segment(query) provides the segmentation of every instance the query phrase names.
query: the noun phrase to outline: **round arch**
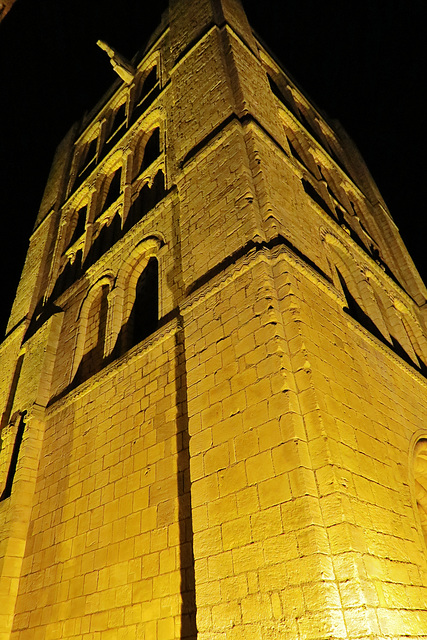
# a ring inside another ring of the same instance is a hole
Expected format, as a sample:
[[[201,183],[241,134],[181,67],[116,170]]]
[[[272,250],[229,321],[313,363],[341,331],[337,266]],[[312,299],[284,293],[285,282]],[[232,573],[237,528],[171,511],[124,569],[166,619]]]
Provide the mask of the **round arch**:
[[[90,310],[93,302],[104,286],[108,288],[108,292],[109,294],[114,285],[114,276],[110,273],[104,275],[100,278],[90,287],[79,308],[77,315],[78,330],[73,362],[71,379],[74,379],[83,357]]]

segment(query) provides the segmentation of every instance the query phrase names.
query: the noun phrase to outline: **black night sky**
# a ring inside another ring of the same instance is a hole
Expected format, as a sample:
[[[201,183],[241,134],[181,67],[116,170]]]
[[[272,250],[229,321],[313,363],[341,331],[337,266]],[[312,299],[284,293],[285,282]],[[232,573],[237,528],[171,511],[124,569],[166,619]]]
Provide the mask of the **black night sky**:
[[[421,274],[427,281],[427,261],[424,246],[426,228],[422,152],[426,142],[422,95],[426,68],[424,0],[346,0],[243,0],[251,25],[320,109],[339,119],[360,149]],[[0,210],[2,220],[0,262],[2,301],[0,312],[0,330],[3,334],[23,264],[30,234],[35,220],[55,148],[75,120],[94,105],[116,78],[106,55],[94,43],[102,38],[130,59],[141,48],[158,24],[168,0],[119,0],[16,0],[15,5],[0,26]]]

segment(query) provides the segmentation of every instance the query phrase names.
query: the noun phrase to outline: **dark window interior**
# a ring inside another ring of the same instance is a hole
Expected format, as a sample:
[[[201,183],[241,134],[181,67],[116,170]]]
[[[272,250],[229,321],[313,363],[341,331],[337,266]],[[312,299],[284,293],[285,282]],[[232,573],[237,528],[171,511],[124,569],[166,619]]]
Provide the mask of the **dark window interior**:
[[[76,214],[77,219],[75,228],[71,238],[68,246],[70,246],[80,238],[83,234],[85,230],[87,210],[86,206],[78,210]]]
[[[310,197],[313,200],[329,215],[331,215],[335,220],[335,217],[329,206],[323,198],[309,181],[305,179],[302,179],[302,185],[305,191]]]
[[[165,197],[165,184],[163,171],[159,170],[154,179],[151,188],[146,183],[141,189],[137,197],[132,204],[127,217],[124,230],[127,231],[140,220],[159,202]]]
[[[115,133],[117,129],[121,128],[125,123],[126,119],[126,103],[122,103],[116,112],[114,118],[111,130],[111,135]]]
[[[135,345],[147,337],[157,328],[158,320],[158,263],[156,258],[151,258],[138,280],[136,288],[136,295],[134,305],[129,319],[130,337],[130,346]]]
[[[17,467],[21,445],[25,429],[25,420],[24,422],[25,412],[20,417],[20,419],[16,434],[7,476],[3,492],[0,497],[0,501],[7,499],[11,495],[13,483]]]
[[[146,144],[140,169],[139,173],[143,171],[148,167],[159,157],[160,153],[160,129],[156,128],[152,133]]]
[[[140,96],[140,100],[144,98],[157,84],[157,68],[155,65],[151,70],[146,77],[143,83],[141,90]]]
[[[132,114],[132,121],[135,121],[148,107],[155,99],[160,92],[157,74],[157,67],[153,67],[153,69],[149,72],[144,81],[142,86],[138,102]]]
[[[99,371],[103,365],[104,346],[106,331],[108,308],[108,286],[104,285],[99,292],[97,297],[93,302],[89,314],[89,318],[87,330],[86,340],[90,339],[91,348],[83,356],[74,379],[74,384],[80,384]],[[96,331],[93,334],[93,322],[95,322]]]
[[[76,179],[74,187],[79,186],[82,182],[90,173],[93,169],[95,165],[97,148],[98,139],[96,138],[90,142],[86,152],[83,157],[80,164],[80,168]]]
[[[282,103],[286,105],[289,110],[297,116],[298,115],[295,109],[293,102],[277,84],[270,75],[267,75],[270,87],[273,93]]]
[[[106,211],[119,197],[121,192],[121,167],[115,171],[112,179],[109,185],[108,191],[105,199],[102,211]]]
[[[336,269],[346,300],[347,306],[344,310],[348,312],[348,314],[356,320],[366,329],[384,343],[390,346],[383,335],[371,319],[360,306],[350,291],[344,278],[338,269]]]
[[[126,131],[126,103],[123,103],[119,108],[115,114],[114,117],[109,136],[104,146],[102,155],[105,155],[119,140]]]
[[[121,216],[117,211],[112,221],[108,224],[104,224],[100,232],[93,242],[85,260],[84,267],[85,269],[92,265],[121,238]]]

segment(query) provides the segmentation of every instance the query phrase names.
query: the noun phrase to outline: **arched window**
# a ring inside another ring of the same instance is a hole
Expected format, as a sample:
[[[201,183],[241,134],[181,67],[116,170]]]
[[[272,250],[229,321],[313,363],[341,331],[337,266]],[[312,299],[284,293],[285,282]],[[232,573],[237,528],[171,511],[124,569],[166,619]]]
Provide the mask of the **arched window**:
[[[140,136],[134,152],[132,174],[134,180],[136,178],[158,158],[161,152],[160,145],[160,128],[156,126],[156,128],[141,136]]]
[[[159,157],[160,153],[160,129],[157,127],[151,134],[145,146],[142,161],[138,171],[138,174],[142,172],[147,168]]]
[[[334,211],[334,208],[330,201],[330,198],[324,186],[320,183],[316,183],[316,188],[313,183],[305,178],[301,179],[302,186],[306,194],[326,213],[335,220],[337,220],[337,215]]]
[[[78,210],[72,217],[68,231],[69,236],[69,240],[66,244],[66,249],[76,242],[83,234],[85,230],[86,221],[87,213],[87,206],[85,205]]]
[[[109,181],[108,188],[103,205],[101,213],[105,211],[119,198],[121,191],[121,167],[115,170],[112,177]]]
[[[83,345],[81,359],[75,377],[75,382],[79,384],[101,369],[104,357],[104,348],[108,308],[108,300],[109,286],[105,284],[99,287],[91,301],[86,317],[82,318],[82,322],[81,331],[84,332],[84,344],[82,337],[81,342]]]
[[[389,344],[386,338],[379,327],[383,328],[384,323],[373,292],[369,285],[361,268],[349,253],[333,235],[327,233],[326,237],[329,247],[329,254],[333,269],[336,273],[339,286],[343,292],[346,304],[343,310],[356,320],[366,329],[381,341]]]
[[[409,309],[399,301],[395,299],[394,304],[395,309],[401,323],[403,330],[412,350],[411,355],[416,364],[423,375],[427,376],[427,341],[419,323],[419,322],[414,315],[410,313]]]
[[[426,545],[427,545],[427,439],[421,438],[417,443],[414,450],[414,464],[413,468],[414,472],[415,494],[416,503],[422,531]]]
[[[121,215],[117,212],[112,220],[104,224],[102,228],[94,240],[85,260],[84,267],[86,269],[93,264],[117,242],[121,235]]]
[[[129,307],[126,313],[127,319],[119,334],[114,352],[115,357],[126,351],[146,338],[155,331],[158,325],[159,311],[159,289],[158,262],[155,257],[151,257],[143,270],[137,278],[132,294]],[[134,277],[132,276],[130,282],[134,282]]]
[[[336,269],[337,273],[346,301],[346,307],[343,309],[370,332],[382,340],[384,339],[377,327],[363,308],[361,303],[359,302],[357,293],[351,278],[345,278],[337,266]]]
[[[125,233],[140,220],[165,197],[165,183],[163,171],[159,170],[156,175],[150,188],[149,183],[145,183],[134,200],[128,213],[124,227]]]
[[[88,176],[95,167],[96,163],[97,154],[98,138],[96,137],[87,143],[84,151],[81,157],[75,186],[80,185],[83,180]]]
[[[82,272],[82,251],[80,248],[76,254],[69,257],[57,279],[52,292],[52,300],[54,300],[58,297],[80,277]]]
[[[103,151],[104,154],[108,152],[118,141],[122,137],[126,130],[126,124],[127,120],[126,115],[126,104],[124,101],[118,108],[114,114],[111,124],[109,135],[105,143]]]
[[[158,320],[158,263],[156,258],[152,257],[138,279],[136,287],[135,300],[128,322],[129,347],[135,345],[150,335],[157,328]]]
[[[279,86],[270,74],[267,74],[268,81],[272,92],[293,114],[297,116],[298,114],[297,110],[296,110],[292,94],[288,91],[280,87]]]
[[[137,103],[132,114],[132,121],[135,121],[138,117],[144,113],[160,92],[157,70],[157,66],[154,66],[148,73],[143,80]]]

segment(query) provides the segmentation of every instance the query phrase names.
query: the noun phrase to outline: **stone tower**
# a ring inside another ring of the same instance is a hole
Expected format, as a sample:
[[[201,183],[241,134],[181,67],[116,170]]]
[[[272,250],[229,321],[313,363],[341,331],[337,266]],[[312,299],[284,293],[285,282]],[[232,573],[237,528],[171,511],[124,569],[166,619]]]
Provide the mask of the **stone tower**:
[[[382,199],[357,150],[339,126],[326,120],[253,35],[239,0],[173,0],[142,55],[126,68],[108,95],[60,144],[51,170],[0,355],[1,446],[0,461],[0,640],[291,640],[427,638],[427,390],[426,291]]]

